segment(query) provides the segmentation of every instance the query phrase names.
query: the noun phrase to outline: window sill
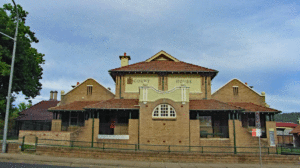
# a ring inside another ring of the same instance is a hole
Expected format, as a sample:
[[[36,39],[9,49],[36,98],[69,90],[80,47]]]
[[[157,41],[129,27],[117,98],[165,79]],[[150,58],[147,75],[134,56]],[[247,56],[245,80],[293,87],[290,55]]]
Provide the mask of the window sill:
[[[152,117],[153,120],[176,120],[176,117]]]

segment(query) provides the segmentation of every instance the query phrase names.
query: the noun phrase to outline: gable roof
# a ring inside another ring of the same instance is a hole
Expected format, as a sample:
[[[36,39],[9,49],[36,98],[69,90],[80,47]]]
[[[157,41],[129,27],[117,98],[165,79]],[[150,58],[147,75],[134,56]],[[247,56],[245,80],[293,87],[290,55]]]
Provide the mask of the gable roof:
[[[183,73],[200,74],[204,75],[205,74],[212,77],[212,79],[217,75],[218,71],[216,70],[192,64],[181,61],[162,50],[150,58],[145,61],[140,62],[133,64],[132,64],[109,70],[109,72],[113,79],[115,80],[116,77],[118,73],[157,73],[161,72],[166,73]]]
[[[169,59],[170,60],[177,62],[179,62],[179,60],[178,59],[174,57],[162,50],[156,54],[145,61],[146,62],[150,62],[156,60],[158,57],[163,56]]]
[[[255,111],[264,112],[272,112],[278,113],[282,112],[275,109],[270,108],[259,105],[249,102],[226,102],[231,105],[232,105],[245,109],[245,112],[257,112]]]
[[[112,99],[104,101],[91,105],[87,106],[86,105],[85,109],[139,109],[139,100],[137,99]]]
[[[20,111],[20,116],[15,120],[49,120],[51,121],[53,117],[53,113],[48,111],[48,108],[53,107],[55,107],[59,102],[60,101],[52,100],[50,101],[42,101],[25,110],[21,112]]]
[[[215,110],[214,111],[218,110],[223,111],[229,111],[234,110],[239,111],[243,110],[242,108],[222,102],[217,100],[211,99],[207,100],[190,100],[189,103],[189,110],[199,110],[204,111],[206,110],[211,111]]]
[[[90,79],[93,80],[101,86],[114,95],[114,93],[113,93],[105,87],[102,85],[96,80],[92,78],[87,78],[87,79],[83,81],[83,82],[78,85],[77,85],[69,91],[64,94],[64,95],[68,94],[79,86],[86,82],[86,81]]]
[[[235,78],[229,81],[218,89],[213,93],[211,94],[214,95],[216,93],[231,82],[235,80],[236,80],[248,88],[252,91],[260,96],[263,96],[251,88],[247,85],[243,83],[243,82],[236,78]]]
[[[290,134],[297,134],[299,137],[300,133],[300,123],[296,128],[291,131]]]
[[[47,109],[50,111],[84,111],[84,107],[90,105],[95,104],[100,102],[102,101],[74,101],[74,102],[64,105],[54,107]]]

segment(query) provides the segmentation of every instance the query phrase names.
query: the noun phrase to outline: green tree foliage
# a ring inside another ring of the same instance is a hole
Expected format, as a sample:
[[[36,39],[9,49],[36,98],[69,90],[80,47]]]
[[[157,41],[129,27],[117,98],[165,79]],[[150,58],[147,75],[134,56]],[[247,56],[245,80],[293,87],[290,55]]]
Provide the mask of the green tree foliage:
[[[36,49],[31,47],[31,43],[39,43],[38,39],[35,37],[35,33],[30,30],[30,27],[25,25],[26,18],[28,14],[20,5],[18,5],[19,21],[19,26],[18,31],[16,52],[15,59],[13,82],[12,89],[12,93],[20,94],[18,92],[22,92],[25,96],[33,98],[38,95],[42,85],[39,81],[42,77],[42,72],[43,70],[41,66],[45,61],[43,58],[44,54],[39,53]],[[0,35],[0,114],[1,112],[0,118],[4,119],[5,115],[6,105],[6,98],[8,91],[10,71],[10,67],[12,59],[13,46],[14,44],[13,40],[1,34]],[[9,4],[4,4],[2,9],[0,7],[0,31],[12,37],[14,37],[16,26],[17,18],[16,9],[13,5]],[[11,103],[16,99],[12,96]]]
[[[276,120],[274,121],[281,122],[290,122],[294,123],[299,124],[298,120],[300,117],[300,112],[294,112],[292,113],[286,113],[276,114],[274,118]]]
[[[23,103],[25,102],[20,103],[17,107],[13,107],[11,110],[11,112],[9,116],[8,123],[8,130],[12,130],[14,128],[15,124],[15,120],[19,115],[19,113],[31,107],[32,105],[30,100],[29,99],[29,104]],[[3,130],[4,128],[4,119],[0,119],[0,129]]]

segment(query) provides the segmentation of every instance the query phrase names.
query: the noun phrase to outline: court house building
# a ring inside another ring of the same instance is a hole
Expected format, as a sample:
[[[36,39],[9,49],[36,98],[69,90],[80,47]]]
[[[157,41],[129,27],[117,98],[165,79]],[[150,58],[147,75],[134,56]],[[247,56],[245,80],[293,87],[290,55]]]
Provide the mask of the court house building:
[[[215,92],[211,92],[211,84],[219,72],[216,70],[192,64],[181,61],[164,51],[160,51],[145,61],[132,64],[128,64],[132,57],[125,54],[119,57],[122,66],[108,71],[115,83],[115,94],[91,77],[76,85],[68,92],[61,91],[61,101],[57,106],[48,109],[53,115],[51,131],[20,131],[20,137],[32,134],[40,138],[59,139],[87,142],[92,142],[94,146],[100,146],[104,143],[139,144],[138,149],[148,148],[159,149],[160,146],[153,147],[148,145],[203,146],[242,146],[247,147],[258,146],[258,138],[251,135],[252,129],[256,127],[255,113],[259,112],[263,146],[275,146],[277,142],[274,114],[281,112],[271,108],[265,103],[265,92],[258,93],[245,83],[237,79],[231,80]],[[195,146],[185,150],[199,150]]]

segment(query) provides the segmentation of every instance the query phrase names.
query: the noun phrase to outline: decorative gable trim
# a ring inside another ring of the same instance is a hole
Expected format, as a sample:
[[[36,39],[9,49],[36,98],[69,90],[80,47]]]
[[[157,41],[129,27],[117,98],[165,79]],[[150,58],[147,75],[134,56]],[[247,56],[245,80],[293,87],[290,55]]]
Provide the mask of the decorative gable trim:
[[[150,58],[145,61],[146,62],[150,62],[154,60],[160,56],[163,55],[170,59],[171,60],[175,62],[181,62],[179,60],[169,54],[162,50]]]
[[[260,96],[262,96],[262,95],[255,91],[247,85],[243,83],[243,82],[236,78],[235,78],[231,80],[218,89],[213,93],[211,94],[213,95],[223,88],[224,87],[234,80],[236,80],[248,88],[252,91]]]

